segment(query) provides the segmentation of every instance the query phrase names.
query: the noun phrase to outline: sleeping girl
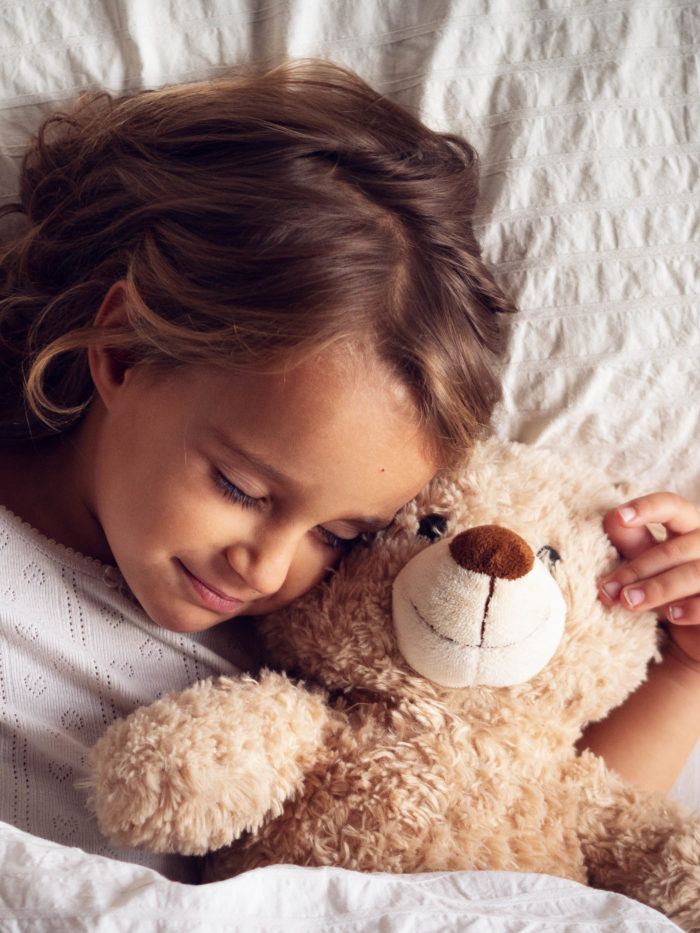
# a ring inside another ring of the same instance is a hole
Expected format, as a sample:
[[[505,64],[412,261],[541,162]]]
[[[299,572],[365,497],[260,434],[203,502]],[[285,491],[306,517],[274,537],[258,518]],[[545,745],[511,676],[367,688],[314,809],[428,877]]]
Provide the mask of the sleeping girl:
[[[322,579],[357,539],[383,529],[432,476],[462,460],[486,427],[499,390],[495,372],[506,315],[514,310],[483,263],[470,224],[477,193],[477,154],[462,138],[432,131],[348,72],[320,61],[288,64],[262,76],[240,76],[113,99],[95,94],[44,123],[25,156],[19,201],[1,212],[18,215],[0,244],[0,698],[0,819],[46,838],[150,865],[177,879],[195,878],[186,860],[111,850],[101,837],[75,784],[85,775],[87,750],[115,717],[203,677],[246,666],[239,622],[285,605]],[[607,517],[605,528],[627,562],[601,584],[601,600],[622,602],[631,612],[657,607],[671,630],[670,649],[637,695],[588,735],[587,743],[627,778],[649,787],[668,787],[700,734],[700,514],[690,503],[668,492],[628,502]],[[654,521],[666,525],[669,540],[658,545],[646,529]]]

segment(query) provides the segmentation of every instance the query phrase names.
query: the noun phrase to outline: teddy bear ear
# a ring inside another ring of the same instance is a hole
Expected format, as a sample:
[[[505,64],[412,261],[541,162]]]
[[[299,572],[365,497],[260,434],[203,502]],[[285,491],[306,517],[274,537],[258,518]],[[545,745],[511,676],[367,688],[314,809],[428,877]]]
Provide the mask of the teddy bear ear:
[[[437,540],[445,535],[447,528],[447,519],[444,515],[436,514],[430,514],[422,517],[419,521],[417,535],[426,538],[432,542]]]

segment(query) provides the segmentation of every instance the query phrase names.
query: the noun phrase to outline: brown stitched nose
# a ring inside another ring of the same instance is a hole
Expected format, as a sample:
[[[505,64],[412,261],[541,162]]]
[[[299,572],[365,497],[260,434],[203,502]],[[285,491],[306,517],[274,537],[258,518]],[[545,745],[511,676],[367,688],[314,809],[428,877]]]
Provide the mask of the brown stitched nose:
[[[525,575],[534,565],[534,555],[528,544],[515,532],[498,525],[484,525],[472,528],[458,534],[450,543],[449,547],[451,555],[458,565],[466,569],[503,579],[515,580]]]

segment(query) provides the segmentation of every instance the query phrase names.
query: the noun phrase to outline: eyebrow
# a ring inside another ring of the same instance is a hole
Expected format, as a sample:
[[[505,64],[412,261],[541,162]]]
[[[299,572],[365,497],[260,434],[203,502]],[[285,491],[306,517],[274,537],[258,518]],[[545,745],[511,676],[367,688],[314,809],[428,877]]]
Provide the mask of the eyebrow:
[[[272,465],[259,458],[254,454],[235,445],[218,429],[213,429],[212,434],[216,442],[233,454],[249,463],[255,470],[276,484],[296,487],[297,483],[290,477]],[[369,531],[381,531],[389,527],[396,518],[397,512],[389,518],[381,517],[360,517],[337,519],[332,523],[343,522],[361,527]]]

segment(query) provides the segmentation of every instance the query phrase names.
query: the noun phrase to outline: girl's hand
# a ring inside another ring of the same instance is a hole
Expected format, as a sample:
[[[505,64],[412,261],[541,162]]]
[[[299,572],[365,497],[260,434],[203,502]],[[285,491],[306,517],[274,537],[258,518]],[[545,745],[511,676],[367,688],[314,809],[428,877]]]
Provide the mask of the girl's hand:
[[[637,498],[607,513],[604,520],[604,528],[613,544],[627,562],[600,581],[599,599],[608,606],[619,602],[631,611],[654,609],[667,620],[670,637],[689,659],[700,664],[700,512],[691,502],[673,493],[661,492]],[[646,526],[652,523],[664,525],[667,532],[666,540],[658,543]]]

